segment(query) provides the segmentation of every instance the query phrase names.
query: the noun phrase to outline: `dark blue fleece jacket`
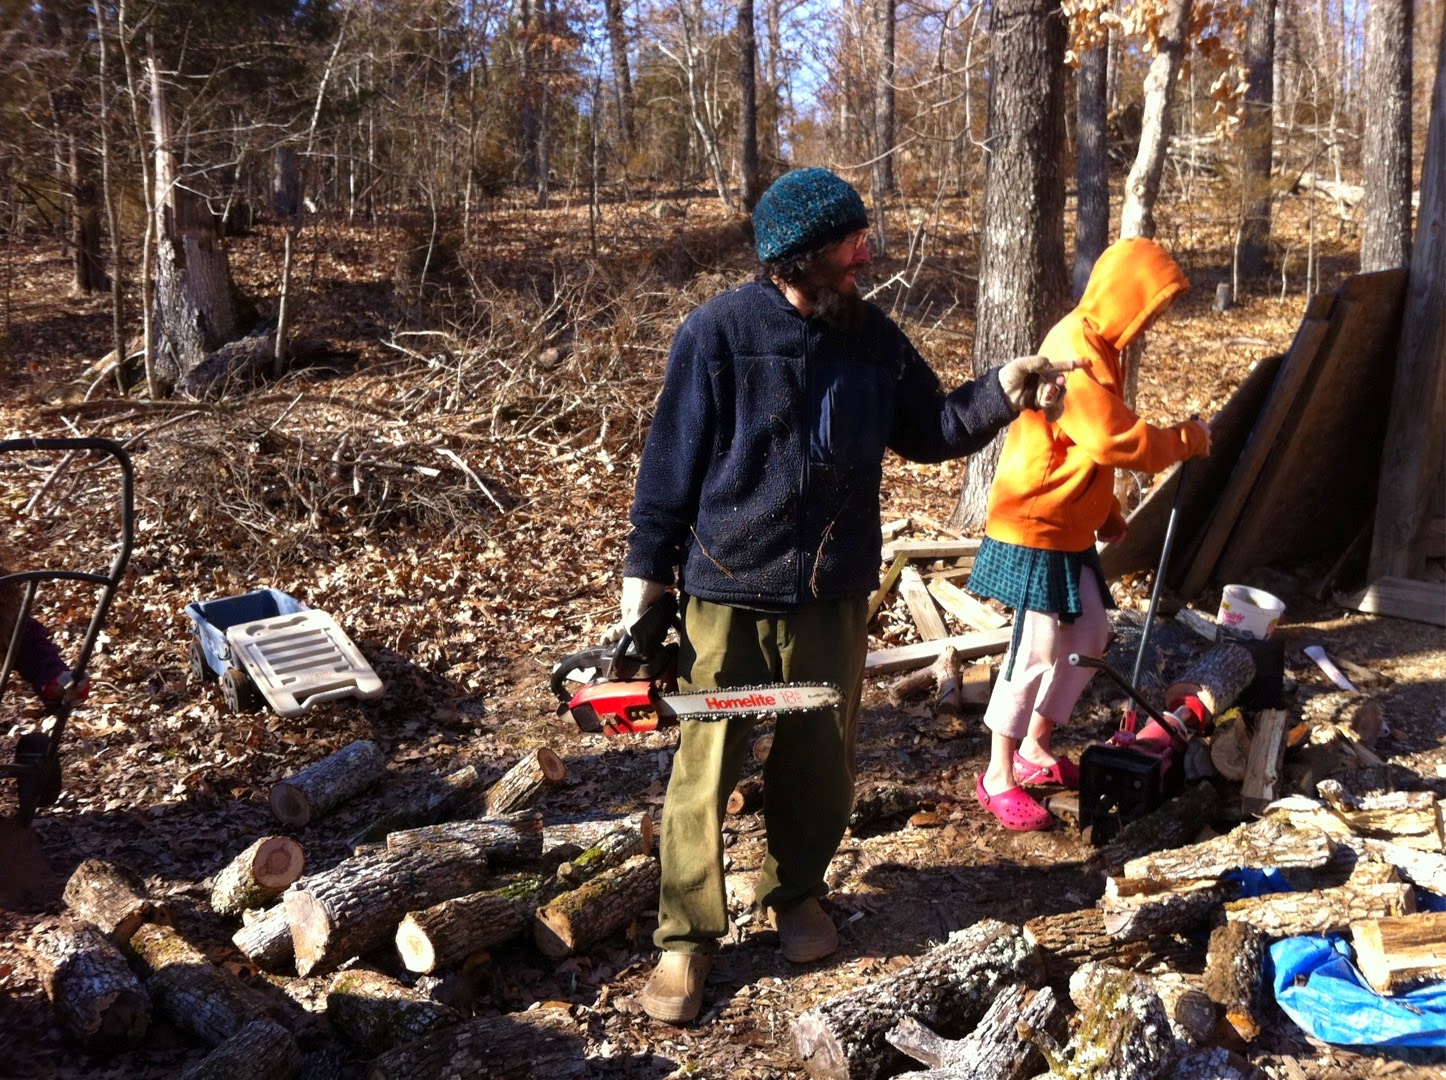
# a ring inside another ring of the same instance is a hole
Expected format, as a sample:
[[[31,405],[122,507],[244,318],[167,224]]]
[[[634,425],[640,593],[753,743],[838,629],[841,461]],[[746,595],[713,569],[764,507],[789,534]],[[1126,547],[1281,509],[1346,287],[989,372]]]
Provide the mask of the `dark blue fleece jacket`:
[[[690,595],[735,606],[780,610],[810,602],[868,595],[878,585],[881,543],[879,498],[885,449],[911,460],[936,463],[984,447],[1015,415],[994,373],[945,394],[937,377],[894,322],[869,303],[860,327],[845,332],[800,314],[774,285],[757,281],[720,295],[694,311],[676,333],[637,480],[624,574],[670,584],[681,567],[681,584]]]

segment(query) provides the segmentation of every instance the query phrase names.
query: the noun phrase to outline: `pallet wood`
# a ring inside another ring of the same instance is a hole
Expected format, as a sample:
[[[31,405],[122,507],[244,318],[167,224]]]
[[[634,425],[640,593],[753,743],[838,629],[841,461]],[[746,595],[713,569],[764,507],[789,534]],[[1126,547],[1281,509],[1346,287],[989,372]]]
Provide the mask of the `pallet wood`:
[[[351,857],[324,873],[305,878],[283,896],[284,911],[291,927],[298,974],[305,976],[330,973],[338,965],[388,941],[407,912],[481,889],[487,879],[488,853],[464,844],[446,843],[394,851],[371,857]]]
[[[1435,981],[1446,977],[1446,912],[1425,912],[1396,917],[1365,919],[1350,926],[1358,967],[1373,988],[1384,994],[1395,994],[1421,981]]]
[[[528,1080],[545,1077],[549,1080],[566,1080],[587,1075],[584,1042],[575,1022],[561,1009],[536,1009],[521,1013],[485,1016],[434,1032],[419,1041],[402,1045],[371,1062],[367,1080],[453,1080],[464,1077],[485,1077],[489,1080]]]
[[[924,641],[941,640],[949,636],[948,631],[929,591],[926,587],[917,569],[911,566],[904,566],[899,577],[899,591],[905,601],[920,637]]]
[[[540,881],[531,884],[478,892],[444,901],[424,909],[408,913],[397,928],[395,940],[398,953],[409,971],[429,974],[452,967],[472,955],[519,936],[529,925],[536,910]]]
[[[375,820],[350,840],[353,847],[364,844],[383,842],[389,833],[435,823],[448,815],[449,811],[460,802],[479,794],[481,775],[474,766],[465,766],[429,782]]]
[[[130,948],[149,973],[145,982],[153,1004],[167,1015],[175,1026],[215,1046],[233,1037],[254,1021],[267,1018],[269,1007],[264,998],[234,975],[211,964],[203,954],[169,927],[147,924],[139,928],[129,942]]]
[[[1446,583],[1422,581],[1387,576],[1378,578],[1363,590],[1347,598],[1345,605],[1363,613],[1378,614],[1446,627]]]
[[[398,1046],[413,1042],[441,1028],[459,1023],[461,1016],[457,1011],[382,973],[359,968],[338,973],[331,980],[326,997],[326,1018],[333,1030],[359,1052],[369,1058],[383,1054]]]
[[[138,928],[145,922],[170,923],[171,918],[167,907],[147,897],[144,884],[136,873],[127,867],[99,859],[87,859],[77,866],[64,886],[63,899],[71,914],[80,920],[96,926],[118,945],[124,947]]]
[[[382,780],[386,774],[386,759],[379,747],[369,740],[357,740],[271,787],[269,797],[270,807],[276,819],[287,826],[301,828]]]
[[[984,656],[1002,653],[1008,648],[1012,632],[1012,628],[1006,627],[995,631],[977,632],[932,641],[871,651],[866,655],[865,674],[885,674],[930,665],[947,646],[956,649],[961,660],[971,660]]]
[[[243,925],[232,937],[232,941],[243,954],[265,972],[279,972],[289,965],[294,955],[290,925],[283,904],[279,903],[264,911],[257,910],[243,913]]]
[[[1185,486],[1177,520],[1177,537],[1195,537],[1203,526],[1226,483],[1284,361],[1285,353],[1260,359],[1218,413],[1210,420],[1212,451],[1207,457],[1192,460],[1184,472]],[[1157,567],[1170,514],[1180,482],[1181,470],[1177,464],[1165,472],[1127,518],[1128,530],[1122,539],[1103,545],[1100,550],[1101,564],[1108,580]],[[1166,570],[1166,584],[1174,589],[1182,578],[1182,560],[1175,560]]]
[[[449,822],[391,833],[386,837],[386,850],[390,853],[433,850],[441,845],[458,844],[482,850],[493,864],[500,866],[527,864],[541,859],[543,844],[543,817],[535,811],[523,811],[495,818]]]
[[[1405,883],[1370,884],[1350,882],[1340,886],[1307,892],[1283,892],[1233,901],[1224,905],[1225,918],[1230,922],[1243,922],[1254,926],[1272,940],[1291,936],[1342,932],[1357,920],[1410,914],[1415,911],[1414,889]]]
[[[1230,475],[1211,504],[1204,524],[1185,534],[1198,538],[1177,563],[1181,570],[1175,589],[1184,598],[1197,596],[1209,580],[1250,493],[1266,465],[1331,332],[1330,314],[1335,305],[1335,296],[1322,294],[1312,298],[1287,354],[1232,467]]]
[[[35,953],[43,986],[63,1027],[73,1037],[87,1046],[138,1045],[148,1030],[151,1017],[150,998],[112,939],[90,924],[66,917],[41,926],[35,935]]]
[[[545,955],[558,958],[586,950],[593,944],[630,924],[643,911],[655,906],[661,882],[660,866],[657,860],[640,854],[602,873],[574,890],[564,893],[537,910],[534,931],[534,942]]]
[[[871,596],[866,621],[871,622],[887,595],[894,587],[899,578],[902,571],[909,563],[909,557],[905,555],[892,556],[888,567],[881,577],[880,583]]]
[[[981,541],[975,537],[943,540],[908,540],[896,541],[883,547],[883,559],[887,561],[902,556],[914,560],[971,557],[977,554]]]
[[[965,624],[977,630],[986,631],[998,629],[1009,624],[1010,619],[974,597],[948,579],[939,578],[928,582],[926,587],[933,598],[943,609]]]
[[[1266,935],[1248,922],[1231,922],[1213,929],[1207,949],[1206,964],[1202,985],[1205,993],[1222,1008],[1225,1021],[1243,1041],[1252,1042],[1262,1031],[1266,984],[1265,977]]]
[[[526,754],[504,773],[488,790],[484,798],[484,813],[486,817],[497,817],[530,809],[546,789],[561,784],[567,776],[566,764],[555,752],[545,747],[539,747]]]
[[[223,868],[215,877],[211,897],[212,911],[223,916],[238,916],[245,910],[265,907],[300,877],[304,867],[304,850],[295,840],[282,836],[267,836],[256,841]]]
[[[204,1060],[181,1075],[180,1080],[277,1080],[291,1080],[302,1068],[303,1056],[292,1034],[276,1021],[264,1018],[250,1022],[234,1035],[216,1046]]]
[[[934,1029],[967,1028],[984,1014],[1000,985],[1014,981],[1036,986],[1042,974],[1039,955],[1020,929],[995,920],[986,920],[950,935],[948,940],[887,977],[832,997],[800,1014],[793,1024],[794,1045],[810,1076],[824,1080],[890,1075],[905,1060],[884,1038],[905,1012]]]
[[[1340,286],[1332,315],[1332,334],[1302,389],[1302,393],[1238,519],[1215,571],[1216,581],[1237,581],[1252,568],[1286,556],[1297,558],[1336,552],[1349,544],[1374,505],[1401,314],[1408,271],[1402,268],[1353,276]]]
[[[1241,804],[1246,813],[1259,814],[1281,793],[1281,771],[1289,714],[1284,710],[1273,709],[1262,711],[1257,715],[1241,790]]]
[[[1126,862],[1123,867],[1124,877],[1155,882],[1160,889],[1177,880],[1217,878],[1234,869],[1249,868],[1257,869],[1318,868],[1331,862],[1335,847],[1326,833],[1317,828],[1298,826],[1274,814],[1259,821],[1237,827],[1227,834],[1185,847],[1159,852]]]
[[[1030,995],[1028,987],[1015,983],[1001,989],[977,1026],[965,1039],[944,1039],[907,1014],[885,1036],[890,1045],[931,1068],[927,1071],[902,1073],[900,1079],[926,1080],[1020,1080],[1037,1075],[1044,1062],[1037,1048],[1019,1033],[1021,1025],[1032,1031],[1047,1031],[1057,1036],[1063,1034],[1065,1014],[1053,990],[1048,985]]]

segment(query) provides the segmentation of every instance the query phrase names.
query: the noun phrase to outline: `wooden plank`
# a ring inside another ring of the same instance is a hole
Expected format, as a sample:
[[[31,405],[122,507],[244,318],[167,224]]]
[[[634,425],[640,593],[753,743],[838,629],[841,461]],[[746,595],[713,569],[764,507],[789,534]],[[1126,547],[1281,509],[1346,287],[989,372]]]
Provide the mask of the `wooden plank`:
[[[928,591],[941,607],[965,624],[979,630],[993,630],[1008,624],[1010,619],[975,598],[947,579],[935,579],[926,584]]]
[[[945,647],[952,646],[957,650],[962,661],[1004,652],[1008,647],[1012,634],[1012,626],[997,630],[960,635],[937,640],[871,651],[866,657],[865,673],[884,674],[925,666],[932,663]]]
[[[1187,599],[1198,595],[1208,580],[1252,489],[1265,466],[1283,427],[1286,423],[1331,331],[1331,325],[1326,319],[1308,315],[1299,326],[1292,344],[1253,426],[1234,464],[1230,475],[1189,552],[1175,563],[1180,567],[1179,595]]]
[[[1379,614],[1446,627],[1446,582],[1430,582],[1390,577],[1374,581],[1361,592],[1349,598],[1346,605],[1364,613]]]
[[[961,565],[948,567],[944,569],[931,571],[926,576],[928,581],[939,581],[943,580],[952,581],[959,578],[967,578],[972,572],[974,560],[970,558],[965,558],[960,560]]]
[[[912,528],[912,520],[907,517],[886,523],[881,526],[881,536],[884,541],[890,541]]]
[[[1257,814],[1281,794],[1281,764],[1289,713],[1285,710],[1263,710],[1257,716],[1241,791],[1242,807],[1247,813]]]
[[[899,589],[907,605],[920,636],[925,641],[932,641],[949,637],[948,631],[936,606],[917,569],[911,566],[904,566],[900,572]]]
[[[1381,461],[1368,579],[1419,575],[1421,555],[1412,551],[1433,494],[1440,500],[1444,434],[1441,418],[1446,412],[1446,35],[1438,47],[1438,63],[1420,187],[1420,197],[1394,382]]]
[[[882,577],[880,584],[871,597],[867,620],[871,621],[888,593],[892,589],[902,570],[908,564],[908,556],[900,555],[894,558],[889,568]]]
[[[912,559],[952,558],[977,555],[980,544],[979,538],[946,540],[900,540],[884,546],[883,555],[886,560],[905,555]]]
[[[1176,554],[1167,570],[1166,582],[1173,587],[1183,578],[1185,561],[1179,555],[1185,539],[1198,535],[1230,478],[1232,467],[1238,460],[1287,356],[1280,354],[1260,359],[1211,422],[1212,452],[1207,458],[1192,460],[1186,470],[1185,493],[1181,501],[1177,531]],[[1100,557],[1107,578],[1158,567],[1169,517],[1179,483],[1180,467],[1172,466],[1128,517],[1129,530],[1121,540],[1101,546]]]

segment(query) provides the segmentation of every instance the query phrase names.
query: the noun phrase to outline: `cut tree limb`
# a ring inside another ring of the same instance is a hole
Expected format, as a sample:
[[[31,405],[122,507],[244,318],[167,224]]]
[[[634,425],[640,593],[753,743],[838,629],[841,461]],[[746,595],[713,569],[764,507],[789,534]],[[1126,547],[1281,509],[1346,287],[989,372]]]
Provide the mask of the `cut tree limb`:
[[[1187,932],[1203,924],[1228,896],[1228,889],[1216,880],[1172,882],[1169,888],[1161,890],[1133,891],[1128,886],[1140,884],[1140,879],[1109,878],[1105,895],[1099,903],[1107,932],[1123,940],[1148,940],[1160,934]]]
[[[291,1080],[301,1069],[303,1056],[291,1032],[272,1019],[260,1019],[251,1022],[220,1044],[201,1062],[181,1075],[180,1080]]]
[[[1259,869],[1314,868],[1329,864],[1335,850],[1330,838],[1318,828],[1301,827],[1273,815],[1259,821],[1240,826],[1225,835],[1186,847],[1160,852],[1126,862],[1123,869],[1124,877],[1153,880],[1165,887],[1173,880],[1217,878],[1234,869],[1247,868]]]
[[[79,920],[93,924],[120,946],[125,946],[135,931],[145,922],[171,923],[170,913],[164,906],[150,899],[139,876],[129,868],[99,859],[88,859],[78,865],[68,880],[63,893],[63,898],[71,913]]]
[[[484,811],[486,817],[495,817],[530,809],[544,790],[562,783],[566,777],[566,764],[553,750],[539,746],[518,761],[491,786],[484,797]]]
[[[481,781],[479,771],[473,766],[465,766],[429,783],[377,819],[353,838],[352,846],[383,841],[389,833],[435,823],[447,815],[453,806],[477,794]]]
[[[411,912],[404,917],[396,931],[396,946],[405,967],[412,972],[431,973],[449,968],[476,953],[521,935],[535,914],[541,882],[535,878],[533,883],[474,893],[441,902],[425,909]]]
[[[422,1038],[435,1031],[459,1022],[460,1016],[453,1008],[432,999],[422,992],[381,973],[359,968],[338,973],[332,979],[326,996],[326,1017],[332,1029],[352,1046],[369,1058]]]
[[[1266,935],[1247,922],[1230,922],[1213,930],[1208,944],[1203,984],[1204,992],[1223,1009],[1226,1022],[1246,1042],[1252,1042],[1261,1033],[1265,983]]]
[[[545,1077],[549,1080],[565,1080],[586,1075],[587,1068],[584,1041],[575,1022],[561,1009],[535,1009],[526,1012],[486,1016],[436,1031],[419,1041],[400,1046],[372,1062],[367,1074],[368,1080],[451,1080],[462,1077],[485,1077],[489,1080],[528,1080]]]
[[[406,830],[389,834],[385,842],[388,853],[432,850],[444,845],[457,844],[477,849],[495,866],[533,863],[541,858],[543,845],[543,817],[535,811],[524,811],[496,818],[446,822],[413,830]]]
[[[86,1045],[138,1044],[146,1034],[151,1018],[150,998],[113,941],[93,925],[66,918],[39,927],[34,942],[41,980],[63,1026],[73,1036]]]
[[[1178,1050],[1167,1009],[1150,980],[1134,973],[1101,965],[1084,965],[1070,980],[1071,997],[1079,1011],[1078,1026],[1065,1051],[1070,1061],[1068,1075],[1123,1080],[1150,1080],[1159,1075]]]
[[[1446,978],[1446,912],[1425,912],[1392,918],[1372,918],[1353,924],[1351,930],[1358,965],[1372,987],[1382,994],[1394,994],[1418,982]]]
[[[1257,668],[1251,653],[1245,647],[1233,642],[1226,642],[1217,645],[1198,658],[1177,681],[1166,689],[1165,699],[1169,708],[1187,696],[1196,696],[1205,707],[1210,718],[1219,716],[1233,704],[1255,679]]]
[[[236,947],[261,969],[270,972],[279,972],[289,964],[294,954],[291,930],[283,904],[279,903],[263,911],[248,911],[243,913],[243,925],[231,938]]]
[[[546,955],[557,958],[581,951],[634,921],[641,912],[656,906],[661,877],[658,861],[646,856],[636,856],[606,871],[574,890],[564,893],[537,910],[534,937],[537,946]]]
[[[864,671],[869,674],[885,674],[930,665],[946,647],[955,647],[961,660],[971,660],[984,656],[1002,653],[1008,648],[1012,630],[1007,627],[995,631],[977,632],[932,641],[875,650],[868,653]]]
[[[1218,1018],[1218,1008],[1201,987],[1199,978],[1167,970],[1153,973],[1139,971],[1129,972],[1136,986],[1153,991],[1163,1006],[1173,1036],[1182,1043],[1193,1046],[1209,1040],[1214,1033]],[[1069,994],[1079,1007],[1098,1000],[1109,983],[1126,973],[1116,967],[1102,963],[1085,964],[1070,977]]]
[[[383,779],[386,773],[386,759],[379,747],[369,740],[357,740],[271,788],[270,805],[274,816],[285,825],[299,828],[330,811]]]
[[[1254,926],[1272,939],[1303,935],[1342,932],[1356,920],[1405,915],[1415,912],[1414,890],[1405,883],[1368,884],[1349,882],[1341,886],[1309,892],[1283,892],[1229,902],[1224,907],[1226,919],[1231,922],[1243,922]]]
[[[268,836],[256,841],[217,874],[213,884],[211,899],[212,910],[221,916],[238,916],[245,910],[265,907],[300,877],[304,866],[304,855],[301,846],[295,841],[283,836]]]
[[[1023,984],[1010,984],[999,992],[974,1030],[964,1039],[952,1040],[942,1038],[909,1015],[886,1034],[887,1041],[897,1049],[928,1066],[931,1071],[900,1074],[918,1080],[934,1077],[955,1080],[1019,1080],[1037,1075],[1044,1063],[1036,1047],[1018,1033],[1021,1023],[1034,1031],[1048,1031],[1056,1037],[1064,1036],[1064,1013],[1052,989],[1047,986],[1032,994]]]
[[[264,998],[234,975],[211,964],[203,954],[169,927],[147,924],[139,928],[130,940],[130,948],[150,972],[146,984],[154,1004],[164,1011],[175,1025],[212,1045],[219,1045],[237,1034],[251,1022],[268,1017],[269,1006]]]
[[[1214,785],[1208,783],[1197,783],[1145,816],[1127,824],[1114,839],[1094,853],[1089,862],[1091,867],[1110,873],[1130,862],[1156,852],[1180,847],[1198,837],[1203,829],[1214,817],[1219,801]],[[1219,876],[1206,874],[1201,877]]]
[[[637,833],[639,840],[639,853],[648,855],[652,851],[655,827],[650,813],[643,812],[632,815],[604,815],[575,821],[545,823],[543,829],[542,852],[545,858],[560,850],[564,851],[563,858],[569,858],[596,845],[610,834],[622,830]]]
[[[750,776],[741,779],[730,794],[726,802],[725,809],[728,815],[735,816],[757,812],[763,805],[764,784],[762,776]]]

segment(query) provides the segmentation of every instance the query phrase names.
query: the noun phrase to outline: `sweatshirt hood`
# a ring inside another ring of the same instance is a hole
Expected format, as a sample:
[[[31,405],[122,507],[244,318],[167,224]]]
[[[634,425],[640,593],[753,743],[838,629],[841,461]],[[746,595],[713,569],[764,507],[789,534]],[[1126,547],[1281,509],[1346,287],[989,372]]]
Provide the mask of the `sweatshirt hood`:
[[[1166,251],[1154,241],[1137,237],[1118,240],[1109,246],[1097,260],[1076,311],[1100,336],[1117,350],[1123,350],[1140,332],[1149,319],[1190,287],[1185,275]]]

